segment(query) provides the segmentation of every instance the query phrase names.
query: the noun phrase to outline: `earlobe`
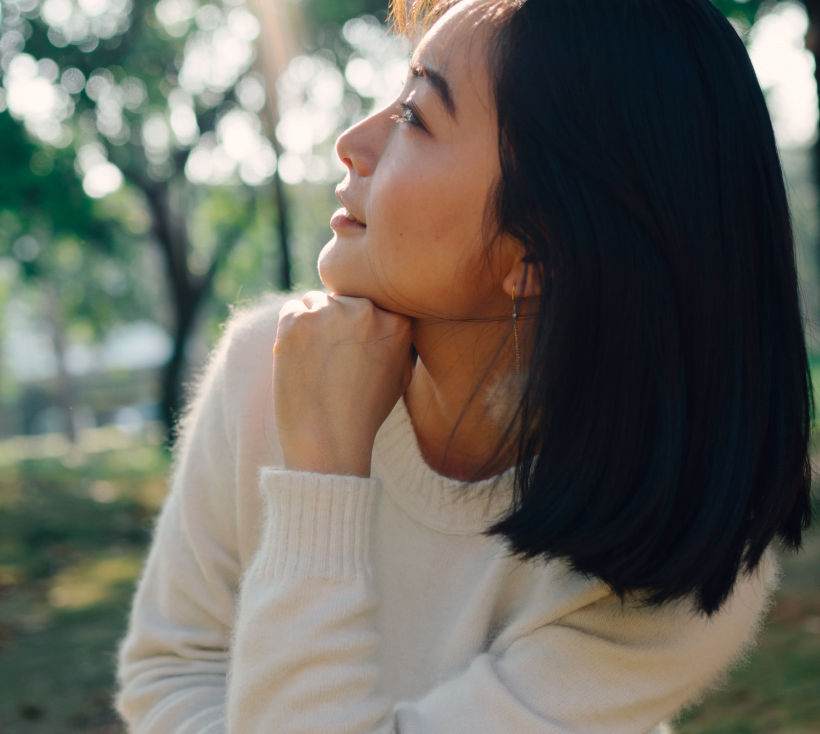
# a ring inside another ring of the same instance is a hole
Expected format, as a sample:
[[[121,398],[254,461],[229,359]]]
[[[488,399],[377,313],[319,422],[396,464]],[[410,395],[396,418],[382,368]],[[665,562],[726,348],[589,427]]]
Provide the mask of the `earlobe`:
[[[502,285],[503,291],[512,297],[514,292],[516,298],[527,298],[540,295],[541,289],[541,276],[537,267],[533,267],[531,263],[526,261],[526,256],[522,253],[516,259],[513,265],[503,280]]]

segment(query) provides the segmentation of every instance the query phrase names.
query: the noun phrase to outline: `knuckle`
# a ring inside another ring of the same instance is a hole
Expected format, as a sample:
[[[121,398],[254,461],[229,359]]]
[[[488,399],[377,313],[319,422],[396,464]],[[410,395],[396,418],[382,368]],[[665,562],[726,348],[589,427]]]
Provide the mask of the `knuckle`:
[[[313,290],[309,290],[304,293],[301,300],[305,303],[318,300],[324,295],[321,291]]]
[[[296,318],[296,313],[291,310],[286,311],[283,309],[279,315],[277,329],[277,334],[280,335],[287,333],[292,327]]]

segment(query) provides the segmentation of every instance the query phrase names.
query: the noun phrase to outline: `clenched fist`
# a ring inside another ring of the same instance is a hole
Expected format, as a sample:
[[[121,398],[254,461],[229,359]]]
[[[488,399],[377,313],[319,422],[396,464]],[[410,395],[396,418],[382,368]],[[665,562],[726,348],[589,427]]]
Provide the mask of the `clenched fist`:
[[[333,474],[369,476],[372,450],[377,431],[407,387],[412,373],[409,318],[376,308],[368,299],[309,292],[300,300],[287,301],[281,310],[274,349],[273,383],[276,420],[287,469]]]

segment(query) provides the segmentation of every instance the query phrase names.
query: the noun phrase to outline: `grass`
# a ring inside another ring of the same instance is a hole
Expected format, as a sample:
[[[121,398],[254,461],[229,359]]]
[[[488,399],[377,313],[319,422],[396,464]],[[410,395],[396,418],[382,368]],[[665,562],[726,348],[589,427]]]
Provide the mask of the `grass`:
[[[818,734],[820,730],[820,530],[816,525],[807,537],[802,554],[780,556],[783,574],[779,592],[757,645],[744,661],[737,667],[724,685],[705,699],[701,705],[686,712],[675,728],[676,734]]]
[[[165,456],[156,446],[105,452],[84,460],[66,463],[55,458],[26,461],[0,469],[0,734],[118,734],[122,731],[111,708],[116,643],[123,633],[131,595],[150,536],[154,514],[164,493]]]
[[[116,645],[123,632],[134,583],[142,563],[154,517],[164,492],[167,457],[156,445],[109,449],[71,460],[47,456],[5,465],[0,451],[0,734],[124,734],[111,708]],[[781,590],[756,647],[720,688],[682,716],[675,726],[676,734],[807,734],[820,732],[820,528],[815,525],[801,555],[784,557]]]

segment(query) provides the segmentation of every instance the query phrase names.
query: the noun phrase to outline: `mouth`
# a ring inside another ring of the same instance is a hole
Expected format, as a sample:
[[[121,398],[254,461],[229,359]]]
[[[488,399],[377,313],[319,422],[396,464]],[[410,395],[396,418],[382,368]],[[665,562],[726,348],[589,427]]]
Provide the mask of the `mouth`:
[[[365,221],[351,212],[346,199],[345,193],[341,188],[337,187],[334,193],[336,197],[342,205],[342,209],[337,210],[333,215],[333,219],[335,219],[339,216],[343,216],[347,222],[357,225],[361,227],[366,227]]]
[[[343,230],[362,230],[366,229],[366,225],[354,217],[346,208],[342,207],[333,214],[330,221],[330,228],[337,232]]]

